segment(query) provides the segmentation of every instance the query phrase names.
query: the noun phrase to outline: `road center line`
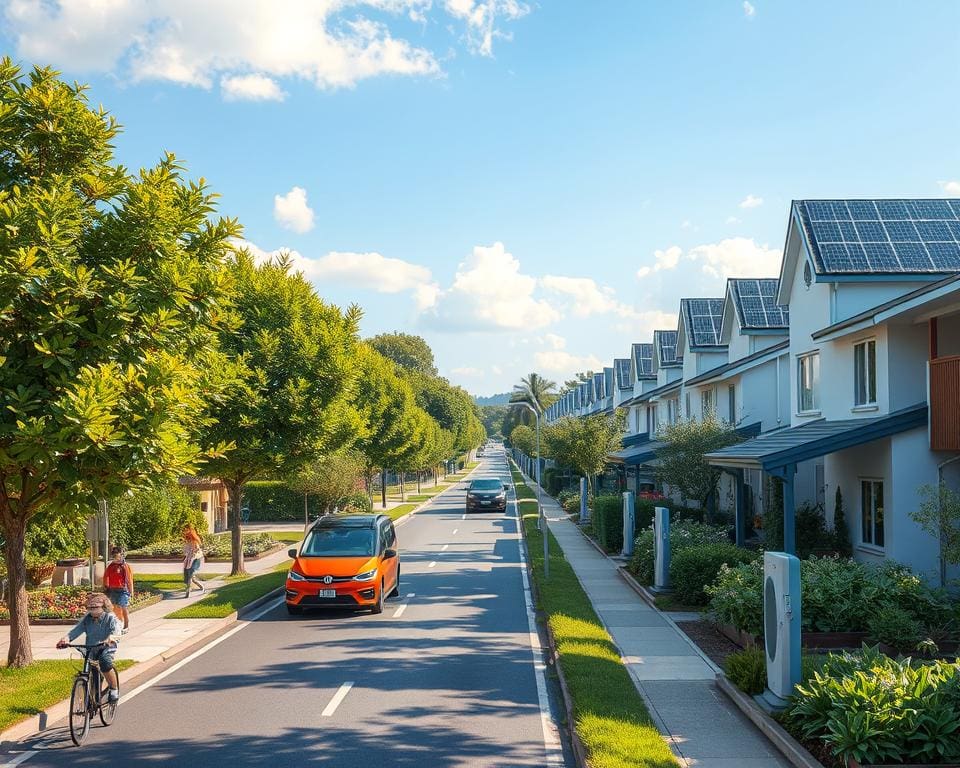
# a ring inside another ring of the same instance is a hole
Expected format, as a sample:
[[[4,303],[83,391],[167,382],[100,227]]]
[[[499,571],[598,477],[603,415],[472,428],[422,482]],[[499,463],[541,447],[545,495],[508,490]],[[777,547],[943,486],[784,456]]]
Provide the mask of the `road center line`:
[[[24,752],[18,755],[6,763],[0,764],[0,768],[14,768],[30,759],[38,753],[35,751],[27,751],[29,752]]]
[[[321,716],[326,717],[331,717],[342,702],[353,686],[354,682],[345,682],[339,689],[325,709],[322,711]]]

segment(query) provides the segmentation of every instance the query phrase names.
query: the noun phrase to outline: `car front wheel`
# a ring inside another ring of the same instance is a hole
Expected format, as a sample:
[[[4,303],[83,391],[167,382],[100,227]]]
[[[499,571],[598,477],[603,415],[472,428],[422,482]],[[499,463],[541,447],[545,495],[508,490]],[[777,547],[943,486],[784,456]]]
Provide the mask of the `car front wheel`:
[[[380,587],[377,592],[376,602],[371,610],[373,614],[379,614],[383,613],[385,596],[384,591],[384,583],[382,579]]]

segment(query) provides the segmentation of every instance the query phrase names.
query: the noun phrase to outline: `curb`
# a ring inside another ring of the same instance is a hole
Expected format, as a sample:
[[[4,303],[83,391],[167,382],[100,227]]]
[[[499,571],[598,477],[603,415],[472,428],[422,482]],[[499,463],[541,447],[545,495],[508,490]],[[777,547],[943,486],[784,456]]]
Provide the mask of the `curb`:
[[[716,681],[717,687],[724,692],[749,720],[756,726],[790,763],[798,768],[823,768],[821,763],[817,760],[782,727],[753,702],[749,696],[738,689],[726,676],[721,674]]]
[[[246,615],[283,594],[284,587],[280,587],[260,597],[227,616],[217,620],[194,635],[175,646],[142,662],[136,662],[130,670],[135,680],[158,666],[213,637],[239,621]],[[54,704],[5,730],[0,733],[0,744],[19,741],[47,730],[51,724],[65,718],[69,712],[69,698]]]

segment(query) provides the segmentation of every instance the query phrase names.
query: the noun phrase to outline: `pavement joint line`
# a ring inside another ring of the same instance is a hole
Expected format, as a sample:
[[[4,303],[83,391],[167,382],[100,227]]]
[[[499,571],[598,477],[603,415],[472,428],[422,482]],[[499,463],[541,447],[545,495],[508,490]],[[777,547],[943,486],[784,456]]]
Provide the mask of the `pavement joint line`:
[[[353,686],[354,682],[345,682],[338,690],[321,714],[322,717],[331,717],[335,712]]]
[[[121,697],[119,703],[123,703],[133,698],[180,669],[248,626],[279,605],[283,600],[276,600],[267,603],[261,610],[255,613],[248,619],[243,619],[239,621],[238,625],[219,636],[209,643],[157,675]]]
[[[37,754],[37,750],[33,750],[21,753],[6,763],[0,764],[0,768],[14,768],[19,765],[20,765],[33,757]]]

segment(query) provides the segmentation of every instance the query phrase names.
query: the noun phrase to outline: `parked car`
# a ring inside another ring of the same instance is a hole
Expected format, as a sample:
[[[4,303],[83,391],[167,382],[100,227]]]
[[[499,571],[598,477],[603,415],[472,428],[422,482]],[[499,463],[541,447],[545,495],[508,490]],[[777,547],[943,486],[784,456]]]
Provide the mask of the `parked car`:
[[[362,515],[329,515],[322,517],[313,524],[298,549],[288,550],[294,561],[287,576],[285,598],[289,614],[298,614],[308,607],[338,606],[343,607],[369,607],[375,615],[383,612],[385,598],[399,594],[400,562],[393,523],[388,516],[382,514]]]
[[[500,479],[489,478],[487,479],[474,479],[468,487],[466,498],[466,512],[481,511],[495,511],[506,512],[506,488]]]

